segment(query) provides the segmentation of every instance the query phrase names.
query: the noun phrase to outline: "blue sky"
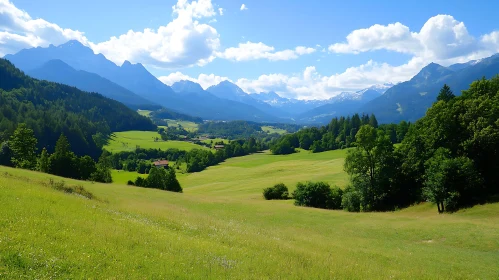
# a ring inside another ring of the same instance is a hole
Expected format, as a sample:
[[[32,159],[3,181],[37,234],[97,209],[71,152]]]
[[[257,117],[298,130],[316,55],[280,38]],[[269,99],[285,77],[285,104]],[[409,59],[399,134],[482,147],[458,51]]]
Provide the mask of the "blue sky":
[[[198,82],[205,88],[227,78],[236,83],[248,92],[275,91],[284,96],[307,99],[328,98],[340,92],[360,89],[377,83],[398,82],[409,79],[430,61],[445,65],[485,57],[499,51],[499,28],[496,19],[499,4],[492,1],[350,1],[207,0],[189,1],[150,0],[146,1],[116,0],[97,1],[37,0],[0,0],[0,55],[16,52],[22,48],[59,44],[70,39],[77,39],[119,65],[125,60],[143,64],[162,81],[169,84],[181,79],[188,79]]]

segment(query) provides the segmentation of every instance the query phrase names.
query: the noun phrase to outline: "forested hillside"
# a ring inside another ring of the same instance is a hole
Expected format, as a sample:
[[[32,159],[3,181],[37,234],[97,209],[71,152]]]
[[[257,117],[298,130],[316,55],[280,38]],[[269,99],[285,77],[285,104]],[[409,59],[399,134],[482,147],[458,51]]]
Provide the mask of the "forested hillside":
[[[50,152],[54,151],[55,143],[62,133],[67,136],[73,150],[78,155],[89,155],[95,158],[100,155],[102,142],[111,132],[130,130],[154,130],[155,126],[149,119],[140,115],[118,102],[104,97],[99,94],[84,92],[73,87],[46,81],[39,81],[28,76],[12,65],[8,60],[0,59],[0,141],[3,142],[7,140],[16,128],[18,123],[25,123],[33,130],[38,141],[37,149],[41,150],[44,146]]]

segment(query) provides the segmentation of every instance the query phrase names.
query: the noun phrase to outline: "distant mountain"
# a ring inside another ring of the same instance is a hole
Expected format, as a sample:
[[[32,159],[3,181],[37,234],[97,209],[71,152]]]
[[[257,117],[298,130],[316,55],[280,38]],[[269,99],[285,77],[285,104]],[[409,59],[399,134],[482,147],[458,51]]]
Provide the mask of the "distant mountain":
[[[154,105],[154,103],[100,76],[96,74],[80,70],[76,70],[61,60],[55,59],[44,63],[41,67],[25,72],[29,75],[35,78],[65,84],[76,87],[81,90],[91,92],[96,92],[102,94],[102,95],[120,102],[130,107],[139,108]]]
[[[291,114],[288,113],[272,106],[263,101],[253,98],[253,96],[245,92],[238,86],[234,84],[229,81],[223,81],[218,84],[210,87],[205,90],[220,98],[240,102],[252,106],[265,113],[283,118],[290,118]]]
[[[337,117],[350,115],[357,112],[361,106],[374,99],[380,96],[388,89],[394,85],[392,84],[384,84],[382,85],[375,85],[365,89],[355,92],[343,92],[338,95],[333,97],[328,100],[329,103],[315,108],[302,114],[297,117],[298,120],[304,122],[312,122],[325,123],[329,122],[332,118]]]
[[[25,123],[33,129],[38,141],[38,149],[46,147],[51,153],[54,149],[55,143],[63,132],[68,139],[74,152],[79,155],[89,155],[95,158],[99,156],[102,151],[95,142],[93,136],[97,134],[108,135],[112,132],[131,130],[155,130],[156,126],[147,118],[142,116],[119,102],[105,97],[99,94],[84,92],[74,87],[52,82],[36,80],[26,75],[5,59],[0,59],[0,118],[1,122],[0,135],[10,136],[18,123]]]
[[[80,70],[96,74],[148,100],[178,112],[206,119],[221,120],[277,121],[281,120],[273,115],[241,102],[222,99],[203,91],[201,92],[177,93],[171,88],[160,81],[150,73],[140,64],[132,64],[126,60],[120,67],[108,60],[101,54],[94,54],[92,50],[79,42],[73,40],[56,47],[51,45],[47,48],[34,48],[22,50],[16,54],[4,56],[24,72],[29,72],[41,67],[49,61],[56,59],[60,60],[76,70]]]
[[[472,66],[480,62],[481,60],[481,59],[479,60],[472,60],[468,62],[464,63],[458,63],[448,66],[447,68],[454,71],[458,71],[468,67],[471,66]]]
[[[194,82],[186,80],[182,80],[173,84],[171,87],[175,92],[180,93],[184,92],[199,93],[204,91],[202,87],[198,84]]]
[[[453,65],[456,71],[437,64],[432,63],[423,68],[420,72],[409,81],[398,84],[387,90],[385,94],[369,102],[360,108],[358,112],[374,113],[379,121],[383,123],[394,122],[398,122],[402,120],[411,121],[415,121],[423,116],[428,108],[435,102],[440,89],[445,84],[449,85],[455,95],[460,95],[462,90],[467,89],[472,82],[483,77],[488,79],[499,73],[499,54],[477,61],[473,61],[466,64],[465,67]]]

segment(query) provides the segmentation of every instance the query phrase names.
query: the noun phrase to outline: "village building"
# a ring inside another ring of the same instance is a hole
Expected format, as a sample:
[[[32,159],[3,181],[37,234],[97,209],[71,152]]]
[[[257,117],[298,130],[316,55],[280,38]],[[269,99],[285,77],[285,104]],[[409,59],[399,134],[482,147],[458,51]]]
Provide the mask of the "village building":
[[[164,169],[168,168],[169,164],[169,161],[167,160],[157,160],[159,161],[154,161],[153,164],[155,167],[162,168],[166,168]]]
[[[213,147],[217,150],[220,150],[224,148],[224,145],[216,145]]]

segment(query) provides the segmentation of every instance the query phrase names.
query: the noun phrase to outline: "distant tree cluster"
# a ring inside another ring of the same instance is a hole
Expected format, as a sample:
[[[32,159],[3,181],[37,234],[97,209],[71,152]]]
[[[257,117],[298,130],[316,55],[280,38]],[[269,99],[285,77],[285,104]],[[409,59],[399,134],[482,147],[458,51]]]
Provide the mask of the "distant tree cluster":
[[[195,117],[180,113],[173,111],[169,109],[161,108],[160,110],[156,110],[152,112],[151,112],[150,116],[154,121],[167,119],[180,120],[190,121],[196,123],[202,123],[204,119],[197,117]]]
[[[345,161],[345,169],[351,177],[351,186],[345,191],[343,200],[349,205],[348,211],[376,211],[391,210],[427,200],[437,204],[439,212],[452,211],[486,201],[499,193],[499,75],[489,80],[483,79],[472,83],[469,89],[463,92],[461,96],[455,97],[449,87],[445,85],[438,96],[438,100],[427,112],[425,116],[410,127],[399,148],[394,149],[390,134],[381,129],[375,129],[371,126],[362,126],[355,136],[356,148],[349,151]]]
[[[61,135],[56,143],[54,153],[49,154],[44,147],[39,155],[37,155],[37,140],[32,129],[28,128],[26,124],[21,123],[10,138],[9,141],[4,143],[0,152],[0,159],[2,164],[24,169],[34,170],[59,176],[83,180],[90,180],[107,183],[112,182],[110,170],[111,166],[109,161],[108,154],[104,151],[97,164],[89,155],[78,157],[72,152],[70,144],[65,136]]]
[[[138,176],[135,182],[128,181],[128,185],[132,185],[141,187],[158,189],[175,192],[183,192],[182,188],[179,182],[176,177],[175,169],[169,167],[166,169],[164,168],[152,167],[149,172],[148,178],[144,179]]]
[[[265,134],[261,128],[261,124],[245,121],[231,121],[227,122],[207,122],[199,125],[198,129],[198,133],[204,134],[208,134],[218,138],[237,139],[244,139],[257,136],[261,134]]]
[[[324,151],[347,148],[355,145],[355,136],[362,125],[369,125],[374,128],[378,128],[378,123],[374,115],[361,115],[355,114],[351,117],[346,117],[334,118],[327,126],[306,128],[295,133],[286,135],[276,142],[271,148],[272,153],[278,155],[293,153],[298,148],[309,150],[315,153]],[[402,141],[410,126],[407,122],[403,122],[398,125],[382,125],[379,128],[390,133],[392,142],[395,143]]]

